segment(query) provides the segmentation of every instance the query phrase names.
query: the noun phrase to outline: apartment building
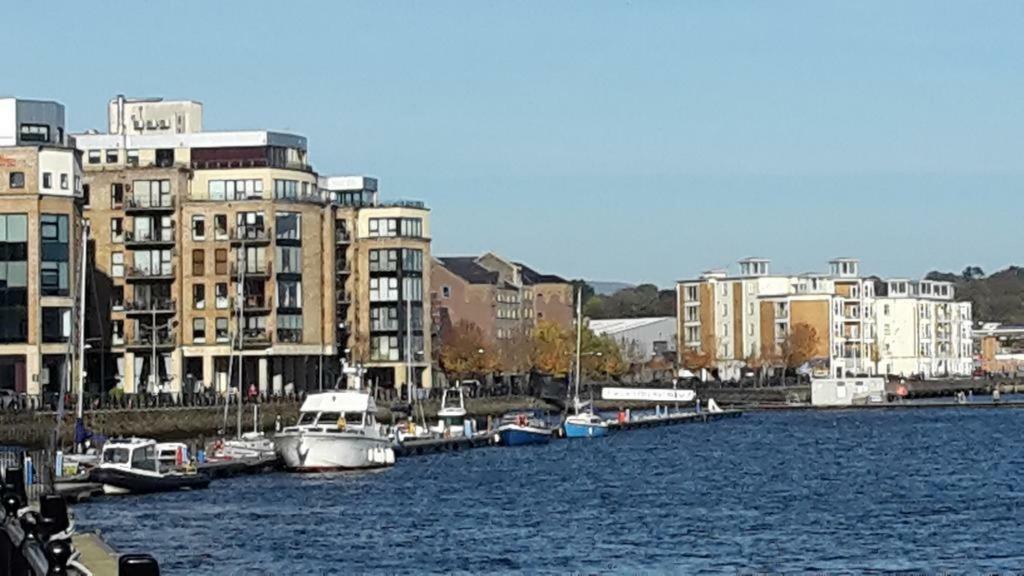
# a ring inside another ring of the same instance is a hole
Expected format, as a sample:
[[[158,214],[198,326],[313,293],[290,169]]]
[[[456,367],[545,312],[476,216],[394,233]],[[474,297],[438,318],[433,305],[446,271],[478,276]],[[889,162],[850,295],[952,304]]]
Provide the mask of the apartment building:
[[[749,258],[739,262],[739,275],[732,276],[722,270],[708,271],[699,279],[680,282],[677,287],[679,352],[697,351],[710,356],[724,378],[737,377],[743,367],[777,356],[794,326],[802,324],[811,327],[817,336],[812,354],[815,369],[832,374],[862,373],[923,374],[928,375],[969,373],[973,363],[970,345],[970,303],[953,302],[953,287],[945,282],[885,280],[859,276],[859,260],[840,257],[829,262],[829,272],[790,276],[771,274],[769,259]]]
[[[80,157],[65,129],[65,108],[57,102],[2,98],[0,102],[0,389],[33,396],[58,394],[63,387],[72,388],[71,362],[75,280],[80,277],[82,170]]]
[[[512,262],[491,252],[480,256],[439,258],[433,265],[432,280],[435,312],[443,323],[453,325],[461,320],[467,320],[479,326],[486,337],[496,342],[512,339],[521,334],[528,334],[539,321],[552,321],[567,327],[573,324],[573,286],[561,277],[540,273],[521,263]]]
[[[118,97],[110,102],[108,134],[87,133],[77,137],[86,175],[85,214],[90,221],[95,249],[93,282],[99,306],[91,331],[98,342],[89,362],[101,364],[99,372],[111,375],[98,388],[120,387],[127,393],[153,392],[159,385],[176,394],[183,385],[224,390],[242,374],[243,387],[271,395],[333,386],[340,373],[340,359],[363,363],[380,385],[405,383],[405,372],[397,369],[391,355],[373,355],[369,321],[371,289],[369,258],[375,244],[403,246],[407,240],[385,242],[391,222],[413,212],[422,223],[427,211],[422,207],[383,206],[377,200],[376,181],[367,177],[320,178],[309,163],[306,138],[298,135],[266,130],[203,132],[201,104],[189,101],[135,100]],[[421,222],[411,244],[430,245]],[[421,383],[429,383],[429,366],[420,370]],[[383,234],[374,225],[386,220]]]

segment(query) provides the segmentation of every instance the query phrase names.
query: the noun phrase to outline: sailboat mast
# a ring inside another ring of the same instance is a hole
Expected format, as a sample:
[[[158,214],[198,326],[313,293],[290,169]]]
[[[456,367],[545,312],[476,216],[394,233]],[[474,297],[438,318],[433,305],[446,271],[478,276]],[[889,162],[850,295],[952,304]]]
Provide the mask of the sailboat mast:
[[[575,361],[575,401],[578,408],[579,400],[579,388],[581,376],[581,364],[580,360],[581,356],[582,326],[582,288],[577,289],[577,308],[576,312],[577,334]]]
[[[89,224],[86,219],[83,224],[81,243],[81,251],[79,256],[80,272],[80,282],[77,302],[78,326],[78,345],[79,383],[77,393],[77,420],[83,419],[84,402],[84,389],[86,384],[85,339],[85,303],[87,260],[87,243],[89,232]]]
[[[241,252],[239,260],[239,277],[237,290],[238,306],[238,347],[239,351],[238,384],[238,404],[236,430],[236,437],[241,439],[242,433],[242,398],[244,382],[243,376],[244,360],[244,317],[245,295],[245,267],[247,264],[247,252],[246,243],[243,235],[243,240],[241,244]],[[248,234],[248,226],[243,230],[243,234]]]

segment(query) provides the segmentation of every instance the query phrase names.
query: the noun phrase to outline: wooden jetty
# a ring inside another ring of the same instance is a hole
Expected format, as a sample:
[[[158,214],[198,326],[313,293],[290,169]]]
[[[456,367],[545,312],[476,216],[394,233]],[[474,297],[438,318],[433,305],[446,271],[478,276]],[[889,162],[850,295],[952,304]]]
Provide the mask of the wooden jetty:
[[[461,437],[411,440],[394,445],[394,450],[396,458],[460,451],[475,448],[490,446],[495,444],[493,432],[481,432],[469,437]]]
[[[614,431],[622,431],[694,423],[704,423],[729,418],[740,417],[744,412],[737,410],[726,410],[721,412],[693,412],[669,414],[662,416],[643,416],[620,422],[616,421],[609,423],[609,430]]]

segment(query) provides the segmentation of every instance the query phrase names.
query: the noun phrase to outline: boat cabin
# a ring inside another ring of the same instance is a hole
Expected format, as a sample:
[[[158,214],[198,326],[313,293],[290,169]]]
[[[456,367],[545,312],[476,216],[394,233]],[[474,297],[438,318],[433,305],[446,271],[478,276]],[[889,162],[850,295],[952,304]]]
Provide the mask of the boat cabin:
[[[101,465],[105,467],[113,467],[125,469],[134,469],[151,471],[155,472],[159,470],[157,443],[153,440],[134,438],[110,439],[103,446]]]
[[[284,432],[300,430],[332,432],[330,431],[361,430],[376,427],[376,407],[374,399],[367,393],[353,391],[340,391],[315,394],[308,396],[300,409],[300,416],[295,426],[285,428]]]

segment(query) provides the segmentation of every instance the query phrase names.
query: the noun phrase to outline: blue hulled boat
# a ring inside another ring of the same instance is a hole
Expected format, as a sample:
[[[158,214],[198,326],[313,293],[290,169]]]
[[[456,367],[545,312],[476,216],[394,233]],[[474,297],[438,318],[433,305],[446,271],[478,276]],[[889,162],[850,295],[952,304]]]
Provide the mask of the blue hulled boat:
[[[528,412],[506,414],[502,419],[502,422],[497,431],[501,444],[507,446],[514,446],[549,443],[554,431],[547,423],[541,414]]]
[[[590,412],[581,412],[576,414],[568,416],[563,424],[564,433],[566,438],[583,438],[602,437],[608,435],[608,423],[600,417]]]

